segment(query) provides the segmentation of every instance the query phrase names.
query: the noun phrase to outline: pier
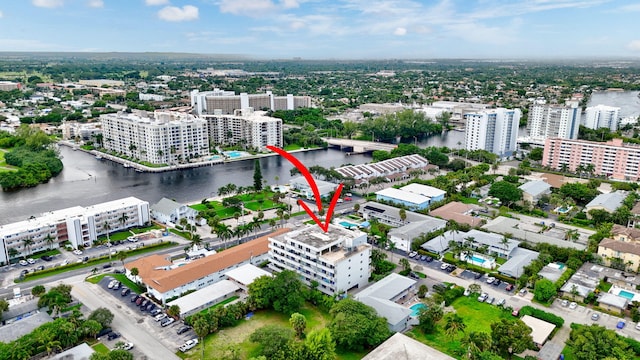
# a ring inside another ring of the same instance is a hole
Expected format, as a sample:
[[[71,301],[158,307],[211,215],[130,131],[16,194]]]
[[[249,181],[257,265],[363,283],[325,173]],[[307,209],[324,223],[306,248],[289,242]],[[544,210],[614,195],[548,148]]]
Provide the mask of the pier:
[[[357,140],[346,139],[336,138],[323,138],[323,140],[333,147],[338,147],[342,150],[350,151],[348,150],[351,149],[350,153],[361,153],[372,152],[377,150],[390,151],[396,148],[398,145],[380,142],[376,142]]]

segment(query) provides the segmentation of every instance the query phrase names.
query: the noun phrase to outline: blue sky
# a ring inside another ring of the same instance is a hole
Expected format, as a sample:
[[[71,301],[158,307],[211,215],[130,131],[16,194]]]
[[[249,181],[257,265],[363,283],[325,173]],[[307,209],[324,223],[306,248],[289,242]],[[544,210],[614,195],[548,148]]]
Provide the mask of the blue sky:
[[[4,0],[0,2],[0,51],[110,51],[133,52],[178,52],[246,55],[258,58],[347,59],[430,58],[527,58],[640,57],[640,2],[604,0],[301,0]]]

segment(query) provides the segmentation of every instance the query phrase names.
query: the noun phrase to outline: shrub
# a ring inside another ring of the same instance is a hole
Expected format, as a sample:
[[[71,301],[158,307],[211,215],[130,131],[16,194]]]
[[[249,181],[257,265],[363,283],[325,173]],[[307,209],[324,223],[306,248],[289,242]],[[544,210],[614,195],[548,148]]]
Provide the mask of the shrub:
[[[445,291],[443,295],[446,307],[447,306],[448,306],[459,297],[463,296],[464,292],[464,288],[459,286],[453,286],[455,287],[449,289]]]
[[[554,314],[549,313],[530,306],[525,306],[520,309],[520,315],[528,315],[550,323],[552,323],[558,327],[562,327],[564,323],[564,319]]]

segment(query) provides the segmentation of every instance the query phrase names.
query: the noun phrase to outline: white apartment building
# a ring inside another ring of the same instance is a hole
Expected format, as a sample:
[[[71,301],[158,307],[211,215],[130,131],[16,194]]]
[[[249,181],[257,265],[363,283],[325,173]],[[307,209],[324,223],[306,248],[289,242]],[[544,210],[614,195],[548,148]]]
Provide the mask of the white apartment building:
[[[209,140],[206,121],[189,114],[177,112],[158,112],[150,113],[142,111],[137,111],[132,113],[119,112],[115,114],[105,114],[100,116],[103,134],[103,147],[108,150],[154,164],[173,164],[187,161],[188,159],[209,156]]]
[[[302,107],[311,107],[311,98],[308,96],[294,96],[291,94],[284,96],[275,96],[270,90],[263,94],[252,94],[242,93],[237,95],[232,91],[227,91],[216,88],[212,91],[201,92],[197,90],[191,91],[191,105],[197,115],[212,114],[220,114],[227,115],[234,114],[234,110],[245,109],[250,107],[257,110],[293,110]]]
[[[514,109],[496,108],[467,114],[466,130],[465,137],[465,148],[471,151],[480,149],[489,151],[502,157],[508,157],[515,151],[517,134],[521,113],[519,109]]]
[[[271,145],[279,147],[283,147],[282,119],[265,116],[265,112],[255,111],[251,108],[245,108],[241,110],[235,110],[233,115],[202,115],[208,124],[209,134],[208,134],[212,144],[222,144],[229,145],[241,144],[248,148],[254,148],[262,151],[267,145]]]
[[[371,247],[366,241],[367,235],[362,232],[349,230],[330,224],[327,232],[323,232],[320,228],[314,225],[305,227],[277,236],[269,237],[269,266],[273,271],[291,270],[296,272],[301,276],[301,280],[308,285],[314,280],[319,283],[318,290],[329,295],[339,294],[354,288],[365,286],[368,282],[370,271],[370,259]]]
[[[19,89],[21,88],[21,84],[8,81],[0,81],[0,91],[10,91],[15,89]]]
[[[584,126],[591,129],[606,128],[610,129],[612,131],[616,131],[618,127],[619,120],[619,114],[620,108],[603,105],[599,105],[595,106],[586,108],[584,122]]]
[[[0,226],[0,263],[6,263],[9,258],[13,259],[17,257],[59,246],[61,242],[69,241],[75,249],[87,243],[92,244],[99,236],[133,227],[146,225],[150,219],[148,202],[132,197],[121,199],[85,207],[77,206],[45,213],[40,216],[21,221]],[[30,243],[25,243],[25,239],[31,239]]]
[[[577,139],[581,112],[578,101],[570,101],[565,105],[534,104],[529,108],[527,130],[530,138],[534,141],[541,142],[550,137],[568,139]]]

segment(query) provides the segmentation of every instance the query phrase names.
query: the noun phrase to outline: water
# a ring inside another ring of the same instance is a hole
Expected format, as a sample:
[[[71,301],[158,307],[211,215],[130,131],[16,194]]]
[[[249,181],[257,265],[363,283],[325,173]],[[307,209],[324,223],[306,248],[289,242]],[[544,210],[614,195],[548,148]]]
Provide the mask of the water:
[[[593,106],[601,104],[609,106],[620,107],[620,117],[622,118],[630,116],[636,116],[640,115],[640,98],[638,97],[639,91],[624,91],[620,92],[616,91],[605,91],[603,92],[594,92],[591,96],[588,106]]]
[[[476,256],[472,256],[471,258],[473,262],[480,263],[478,264],[483,264],[486,260],[483,258],[481,258]]]
[[[418,303],[413,305],[409,308],[413,311],[411,315],[413,317],[417,317],[421,308],[426,308],[426,305],[422,303]]]
[[[632,300],[634,298],[635,294],[624,290],[620,290],[618,294],[620,296],[629,299],[627,300]]]
[[[198,202],[206,197],[216,196],[218,188],[232,182],[239,186],[253,186],[253,176],[254,160],[239,161],[207,167],[161,173],[140,173],[131,168],[125,168],[121,165],[105,160],[99,161],[92,155],[65,147],[60,147],[64,168],[61,174],[46,184],[13,192],[0,192],[0,224],[24,220],[33,215],[37,216],[43,212],[75,206],[86,206],[125,197],[132,196],[154,203],[165,197],[181,202]],[[347,156],[339,150],[330,149],[298,153],[294,155],[306,166],[338,167],[344,164],[361,164],[371,161],[370,155],[355,155]],[[274,156],[260,159],[263,178],[270,184],[275,184],[275,176],[279,177],[278,183],[283,184],[291,178],[290,171],[293,167],[287,160],[279,156]]]

